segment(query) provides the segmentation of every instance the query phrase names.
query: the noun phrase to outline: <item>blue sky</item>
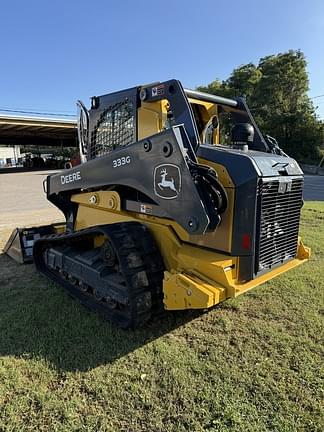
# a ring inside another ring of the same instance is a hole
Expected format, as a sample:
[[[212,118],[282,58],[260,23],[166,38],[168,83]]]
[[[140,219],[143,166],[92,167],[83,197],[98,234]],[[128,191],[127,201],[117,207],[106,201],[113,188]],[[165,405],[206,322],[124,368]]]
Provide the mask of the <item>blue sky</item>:
[[[0,108],[5,108],[74,113],[76,99],[82,99],[87,105],[91,96],[150,82],[178,78],[189,89],[216,79],[226,79],[234,67],[250,62],[257,62],[260,57],[293,49],[301,49],[307,57],[310,82],[310,96],[324,95],[324,0],[280,0],[264,1],[249,0],[233,2],[213,0],[176,0],[172,1],[148,0],[69,0],[20,0],[12,0],[1,3],[0,22],[1,53],[0,58]],[[324,119],[324,97],[314,100],[318,115]]]

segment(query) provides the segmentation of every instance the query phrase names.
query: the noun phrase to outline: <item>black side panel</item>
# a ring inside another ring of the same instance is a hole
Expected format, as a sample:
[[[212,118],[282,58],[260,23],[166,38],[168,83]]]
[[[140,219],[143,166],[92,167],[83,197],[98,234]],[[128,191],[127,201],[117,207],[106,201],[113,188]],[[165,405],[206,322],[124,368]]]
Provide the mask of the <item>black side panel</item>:
[[[78,193],[81,189],[85,190],[119,186],[131,188],[145,195],[150,201],[159,206],[159,215],[176,221],[188,232],[202,234],[208,229],[210,223],[214,222],[209,219],[207,206],[200,195],[189,168],[189,162],[186,149],[190,147],[190,143],[185,141],[186,135],[175,132],[184,126],[178,126],[144,140],[116,150],[108,154],[61,173],[48,177],[47,192],[48,199],[60,208],[68,218],[73,212],[70,196],[74,193]]]
[[[180,82],[176,80],[170,80],[165,82],[144,87],[141,90],[141,100],[148,102],[152,101],[153,102],[159,100],[166,99],[169,101],[173,116],[173,124],[176,125],[183,124],[188,135],[191,145],[195,152],[197,151],[199,144],[199,135],[193,113],[184,90]]]

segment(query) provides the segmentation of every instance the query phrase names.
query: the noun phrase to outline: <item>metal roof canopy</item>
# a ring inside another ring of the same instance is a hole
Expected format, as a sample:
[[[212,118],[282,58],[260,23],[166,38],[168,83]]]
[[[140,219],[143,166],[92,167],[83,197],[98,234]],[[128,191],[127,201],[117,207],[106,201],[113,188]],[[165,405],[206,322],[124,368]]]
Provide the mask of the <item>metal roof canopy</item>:
[[[77,146],[77,125],[76,120],[38,117],[11,116],[0,114],[0,145],[23,145],[56,146],[73,147]]]

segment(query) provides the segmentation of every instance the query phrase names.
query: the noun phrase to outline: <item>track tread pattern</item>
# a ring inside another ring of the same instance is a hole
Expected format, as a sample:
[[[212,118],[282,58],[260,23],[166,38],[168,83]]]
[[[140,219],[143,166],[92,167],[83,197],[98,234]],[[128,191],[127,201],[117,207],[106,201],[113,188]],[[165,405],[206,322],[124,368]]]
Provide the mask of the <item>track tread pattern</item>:
[[[122,328],[135,328],[142,325],[154,316],[163,310],[163,301],[162,286],[164,267],[163,260],[151,234],[146,226],[137,222],[123,222],[114,224],[96,226],[71,233],[67,233],[45,236],[35,242],[33,251],[36,268],[49,279],[61,285],[72,296],[77,299],[86,307],[101,314],[105,318]],[[114,250],[118,263],[118,270],[105,267],[104,262],[97,259],[98,253],[87,246],[93,242],[94,237],[103,235],[108,239]],[[88,265],[100,272],[99,285],[90,287],[86,290],[82,289],[85,283]],[[112,308],[98,293],[103,286],[109,296],[119,301],[117,308]],[[60,255],[60,260],[56,259],[56,255]]]

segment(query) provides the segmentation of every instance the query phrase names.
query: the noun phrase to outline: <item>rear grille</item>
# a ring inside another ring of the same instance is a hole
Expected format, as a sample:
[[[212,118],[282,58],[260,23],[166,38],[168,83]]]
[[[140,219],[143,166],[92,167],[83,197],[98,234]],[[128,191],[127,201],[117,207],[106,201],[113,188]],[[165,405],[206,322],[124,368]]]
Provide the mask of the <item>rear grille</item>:
[[[296,256],[297,248],[300,217],[300,213],[302,202],[303,179],[279,178],[281,179],[263,180],[259,186],[259,217],[260,225],[257,245],[256,262],[256,273],[268,270],[274,266],[284,262]]]

